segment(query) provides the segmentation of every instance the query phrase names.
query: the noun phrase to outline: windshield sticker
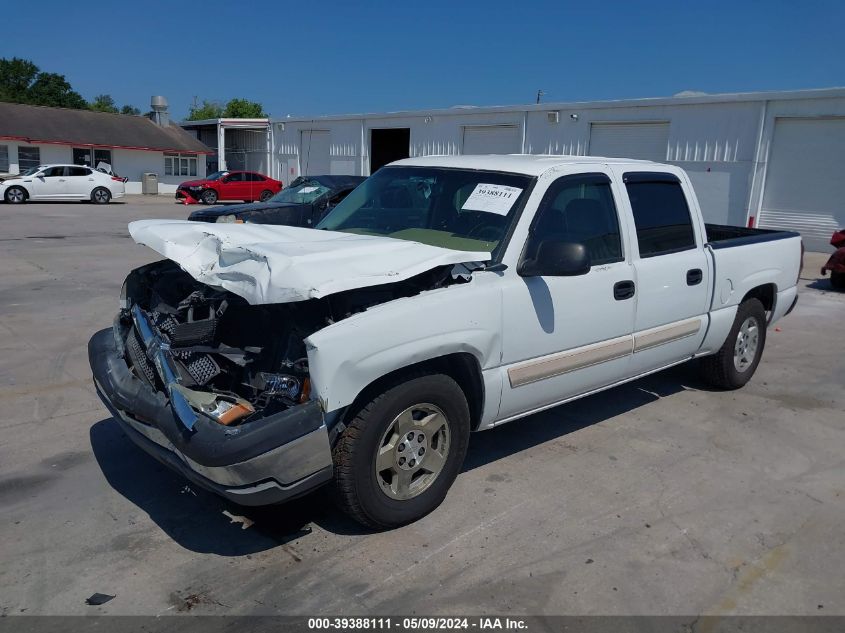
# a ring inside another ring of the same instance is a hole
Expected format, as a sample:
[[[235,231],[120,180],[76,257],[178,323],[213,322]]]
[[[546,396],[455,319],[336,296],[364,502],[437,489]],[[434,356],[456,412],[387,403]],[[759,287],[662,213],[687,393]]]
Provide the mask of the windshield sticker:
[[[309,186],[299,189],[296,193],[300,194],[304,194],[311,193],[317,190],[319,188],[316,186]]]
[[[483,183],[479,183],[468,198],[461,208],[462,210],[487,212],[506,216],[523,190],[523,189],[509,186]]]

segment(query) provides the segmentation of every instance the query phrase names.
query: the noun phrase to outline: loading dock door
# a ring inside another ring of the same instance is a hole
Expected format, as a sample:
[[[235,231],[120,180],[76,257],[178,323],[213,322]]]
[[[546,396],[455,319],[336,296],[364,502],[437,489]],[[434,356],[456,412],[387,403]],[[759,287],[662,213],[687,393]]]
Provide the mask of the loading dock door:
[[[627,158],[650,160],[662,162],[666,160],[669,137],[669,122],[619,123],[602,122],[591,124],[589,154],[595,156]]]
[[[300,157],[300,175],[306,176],[315,175],[327,175],[331,174],[330,155],[330,132],[325,130],[302,130],[301,134]]]
[[[389,129],[372,129],[370,143],[370,174],[374,173],[383,166],[394,161],[410,157],[410,128],[391,128]]]
[[[845,118],[802,119],[798,118],[780,118],[775,121],[774,136],[768,160],[762,206],[757,223],[757,227],[800,231],[807,250],[825,252],[831,249],[829,242],[832,233],[845,226],[845,140]]]
[[[520,131],[518,125],[489,125],[485,126],[464,126],[462,153],[466,155],[505,154],[521,153],[521,147],[522,143]]]

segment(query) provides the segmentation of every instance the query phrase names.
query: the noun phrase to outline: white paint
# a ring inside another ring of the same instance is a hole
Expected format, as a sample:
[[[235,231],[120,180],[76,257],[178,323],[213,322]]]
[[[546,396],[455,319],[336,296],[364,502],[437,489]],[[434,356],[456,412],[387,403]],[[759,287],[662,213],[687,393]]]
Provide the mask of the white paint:
[[[307,339],[313,391],[329,412],[349,405],[366,386],[384,375],[416,363],[450,354],[469,354],[480,368],[485,389],[481,428],[487,428],[689,359],[701,351],[717,352],[729,332],[736,306],[750,289],[773,282],[786,302],[795,286],[800,262],[800,242],[796,238],[710,251],[703,246],[704,225],[695,196],[683,169],[654,163],[567,157],[492,156],[478,157],[460,156],[406,159],[401,165],[494,169],[539,177],[502,258],[505,270],[475,272],[470,283],[447,287],[379,305],[318,331]],[[516,271],[537,207],[553,181],[563,175],[601,171],[611,176],[625,255],[624,262],[598,266],[583,276],[523,278]],[[690,251],[640,259],[636,244],[636,232],[621,174],[636,170],[673,172],[681,179],[696,229],[696,247]],[[511,389],[506,378],[508,369],[525,361],[610,340],[674,329],[698,321],[696,330],[634,353]],[[713,315],[713,326],[710,330],[713,277],[719,288],[724,280],[734,280],[736,291]],[[638,283],[636,298],[622,302],[613,298],[614,283],[633,279]],[[705,276],[699,286],[686,286],[686,270],[700,266]],[[787,307],[777,308],[774,317],[780,317]]]
[[[133,239],[179,264],[183,269],[200,282],[227,289],[254,304],[284,303],[322,297],[340,291],[400,281],[439,266],[490,259],[490,253],[451,250],[398,239],[292,227],[251,224],[209,224],[175,220],[144,220],[130,223],[129,230]]]

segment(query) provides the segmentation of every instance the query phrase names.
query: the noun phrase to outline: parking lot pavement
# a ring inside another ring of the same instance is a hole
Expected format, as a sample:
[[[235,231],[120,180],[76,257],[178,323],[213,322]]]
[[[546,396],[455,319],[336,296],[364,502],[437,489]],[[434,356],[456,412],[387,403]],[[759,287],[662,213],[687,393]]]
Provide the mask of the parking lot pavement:
[[[752,382],[739,392],[717,393],[706,390],[688,365],[472,437],[466,466],[441,508],[417,523],[388,533],[368,533],[333,509],[322,492],[278,508],[243,510],[189,485],[129,444],[93,392],[85,350],[90,334],[111,324],[124,274],[157,256],[129,239],[125,223],[135,218],[184,217],[190,209],[163,197],[101,207],[78,203],[0,206],[0,614],[191,613],[644,614],[752,613],[757,614],[845,614],[845,414],[845,298],[816,277],[821,256],[809,256],[797,310],[770,330],[765,356]],[[97,591],[117,597],[101,607],[85,606],[84,599]]]

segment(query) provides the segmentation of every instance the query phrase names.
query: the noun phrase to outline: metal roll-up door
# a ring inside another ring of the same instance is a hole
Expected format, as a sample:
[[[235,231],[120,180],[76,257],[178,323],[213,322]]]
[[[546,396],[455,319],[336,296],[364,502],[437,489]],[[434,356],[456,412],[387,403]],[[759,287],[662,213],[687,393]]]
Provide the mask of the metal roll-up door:
[[[662,162],[666,160],[669,137],[669,122],[625,123],[595,122],[591,124],[589,154],[595,156],[627,158],[650,160]]]
[[[774,135],[768,159],[762,205],[756,225],[761,228],[793,230],[801,233],[807,250],[824,252],[830,250],[829,240],[833,232],[845,226],[845,118],[778,118],[775,122]]]
[[[331,174],[330,155],[330,133],[326,130],[302,130],[301,134],[300,157],[300,175],[307,176],[327,175]]]
[[[502,154],[522,153],[522,141],[519,126],[515,125],[486,125],[484,126],[468,126],[464,127],[462,154],[467,155]]]

